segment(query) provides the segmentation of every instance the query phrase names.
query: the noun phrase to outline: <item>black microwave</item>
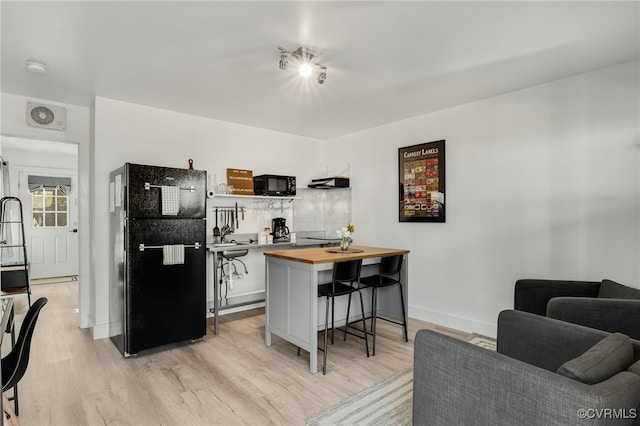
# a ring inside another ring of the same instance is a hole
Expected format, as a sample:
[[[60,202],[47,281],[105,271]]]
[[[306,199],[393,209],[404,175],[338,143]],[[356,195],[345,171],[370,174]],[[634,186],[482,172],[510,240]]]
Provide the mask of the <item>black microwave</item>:
[[[253,176],[254,188],[254,195],[277,196],[296,196],[296,178],[292,176],[270,175]]]

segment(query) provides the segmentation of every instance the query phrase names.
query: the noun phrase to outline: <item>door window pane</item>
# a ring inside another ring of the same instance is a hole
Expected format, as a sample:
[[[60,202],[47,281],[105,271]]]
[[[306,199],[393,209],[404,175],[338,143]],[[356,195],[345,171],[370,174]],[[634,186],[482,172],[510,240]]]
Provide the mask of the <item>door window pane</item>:
[[[34,212],[33,214],[32,227],[36,228],[38,227],[42,227],[43,225],[43,213],[38,213]]]
[[[49,196],[45,196],[44,200],[45,206],[45,211],[55,211],[54,198],[54,197]]]
[[[32,197],[33,201],[33,210],[36,211],[42,211],[43,209],[43,199],[40,195],[39,197],[34,196]]]
[[[57,213],[57,226],[59,227],[63,227],[67,226],[67,213]]]
[[[63,191],[57,188],[42,188],[32,192],[32,227],[36,228],[41,227],[68,227],[68,197]]]
[[[55,227],[55,224],[56,220],[55,213],[45,213],[45,227]]]

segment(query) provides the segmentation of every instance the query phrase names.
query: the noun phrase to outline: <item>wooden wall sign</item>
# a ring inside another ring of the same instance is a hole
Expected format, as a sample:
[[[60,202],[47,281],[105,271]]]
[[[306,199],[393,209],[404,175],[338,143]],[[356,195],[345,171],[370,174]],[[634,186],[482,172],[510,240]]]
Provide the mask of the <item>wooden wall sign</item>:
[[[227,185],[233,186],[232,194],[237,195],[254,195],[254,191],[253,178],[252,170],[248,170],[228,168],[227,171]]]

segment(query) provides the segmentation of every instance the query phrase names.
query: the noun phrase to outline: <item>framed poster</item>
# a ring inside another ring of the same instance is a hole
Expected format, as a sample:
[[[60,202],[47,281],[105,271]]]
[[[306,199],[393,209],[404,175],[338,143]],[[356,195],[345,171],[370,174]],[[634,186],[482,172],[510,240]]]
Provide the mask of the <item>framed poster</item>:
[[[430,142],[399,148],[399,221],[404,222],[446,222],[445,207],[445,140]]]

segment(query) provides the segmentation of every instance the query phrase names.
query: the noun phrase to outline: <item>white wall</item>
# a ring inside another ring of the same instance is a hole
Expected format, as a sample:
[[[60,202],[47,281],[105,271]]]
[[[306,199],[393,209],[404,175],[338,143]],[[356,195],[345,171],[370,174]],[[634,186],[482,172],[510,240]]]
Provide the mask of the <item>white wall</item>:
[[[20,149],[12,146],[3,148],[3,158],[10,162],[11,167],[24,166],[69,169],[76,169],[78,165],[77,158],[77,154],[69,152],[44,152]],[[12,174],[11,179],[12,186],[17,181],[17,177]],[[24,141],[28,144],[30,140]]]
[[[1,112],[0,133],[4,135],[19,136],[27,138],[58,141],[74,142],[78,144],[88,144],[89,138],[89,108],[75,105],[63,104],[58,102],[35,98],[26,97],[7,93],[1,93]],[[51,130],[28,126],[26,121],[27,101],[29,101],[65,107],[67,111],[67,126],[65,131]]]
[[[513,307],[513,284],[516,279],[527,277],[599,280],[609,278],[634,286],[640,285],[640,208],[639,63],[633,62],[573,77],[326,141],[326,154],[329,168],[341,168],[345,158],[350,158],[353,193],[353,218],[358,228],[356,243],[410,249],[410,316],[465,330],[494,336],[498,312]],[[446,139],[446,224],[398,222],[398,171],[397,148],[441,139]]]
[[[322,171],[323,157],[323,142],[302,137],[185,114],[103,98],[95,97],[95,113],[93,189],[95,218],[93,226],[95,240],[93,245],[96,323],[94,337],[106,337],[108,333],[109,277],[108,261],[109,257],[108,246],[108,173],[127,162],[184,168],[188,167],[188,159],[194,159],[194,168],[216,174],[218,182],[226,181],[226,168],[252,169],[255,174],[271,173],[296,176],[301,183],[307,182]],[[208,228],[214,228],[209,219]]]
[[[79,263],[79,293],[80,327],[90,327],[93,323],[90,289],[92,285],[90,281],[90,258],[86,254],[90,252],[91,243],[89,198],[90,188],[89,182],[90,126],[90,112],[89,108],[42,99],[32,98],[6,93],[0,93],[0,135],[13,136],[59,142],[77,143],[79,160],[78,175],[79,243]],[[51,130],[31,127],[26,124],[26,105],[27,101],[56,105],[65,107],[67,111],[67,127],[65,131]]]

